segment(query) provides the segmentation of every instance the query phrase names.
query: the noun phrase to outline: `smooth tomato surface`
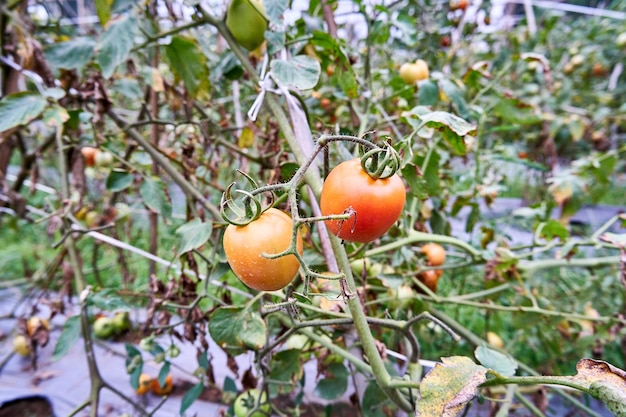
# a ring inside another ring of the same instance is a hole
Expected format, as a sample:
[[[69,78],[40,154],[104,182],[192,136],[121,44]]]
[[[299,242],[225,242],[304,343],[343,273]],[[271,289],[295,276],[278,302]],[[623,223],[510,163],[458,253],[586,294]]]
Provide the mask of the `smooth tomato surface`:
[[[297,259],[293,254],[274,259],[269,259],[262,256],[263,253],[270,255],[279,253],[289,248],[291,242],[292,226],[292,220],[286,213],[274,208],[270,208],[262,214],[259,218],[245,226],[228,225],[224,235],[223,244],[227,259],[233,271],[241,281],[249,287],[259,291],[273,291],[281,289],[291,282],[298,271],[300,265]],[[298,232],[297,241],[297,250],[301,255],[303,251],[302,238]]]
[[[427,243],[422,248],[422,252],[425,254],[429,264],[433,266],[438,266],[442,265],[445,261],[446,257],[446,252],[444,248],[440,245],[436,243]]]
[[[392,225],[396,222],[403,210],[406,198],[405,187],[400,177],[395,174],[387,179],[372,179],[361,167],[360,159],[353,159],[340,164],[331,171],[324,183],[320,198],[321,211],[323,215],[339,215],[352,211],[352,216],[346,220],[327,220],[326,225],[333,234],[346,241],[366,243],[372,241],[386,233]]]

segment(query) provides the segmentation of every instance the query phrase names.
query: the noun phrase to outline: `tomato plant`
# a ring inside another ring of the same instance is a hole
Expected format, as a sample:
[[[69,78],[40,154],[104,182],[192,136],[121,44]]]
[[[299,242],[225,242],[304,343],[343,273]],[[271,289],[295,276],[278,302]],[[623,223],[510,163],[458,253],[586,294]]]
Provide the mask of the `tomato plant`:
[[[387,232],[400,216],[404,207],[406,196],[404,183],[396,173],[388,178],[374,179],[362,168],[360,159],[353,159],[337,165],[329,174],[324,183],[320,198],[321,213],[326,216],[333,215],[349,214],[350,218],[343,220],[327,220],[326,224],[331,232],[346,241],[366,243],[375,240]]]
[[[297,258],[292,254],[273,259],[269,259],[263,255],[272,255],[280,253],[290,248],[293,227],[291,218],[283,212],[274,208],[270,208],[261,214],[259,218],[244,226],[229,225],[224,234],[223,245],[227,260],[233,271],[241,281],[249,287],[261,291],[275,291],[283,288],[291,282],[296,274],[300,265]],[[301,255],[303,251],[303,243],[299,231],[297,237],[297,250]]]

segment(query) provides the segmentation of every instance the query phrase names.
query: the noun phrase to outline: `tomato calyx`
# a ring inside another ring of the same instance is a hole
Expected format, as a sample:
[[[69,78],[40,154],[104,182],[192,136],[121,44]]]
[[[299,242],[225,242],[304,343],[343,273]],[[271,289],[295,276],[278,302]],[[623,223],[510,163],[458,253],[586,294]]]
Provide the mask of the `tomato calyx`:
[[[385,142],[383,147],[376,147],[363,154],[361,157],[361,168],[373,179],[384,179],[392,177],[399,169],[401,164],[401,158],[395,149],[387,142]]]
[[[248,181],[253,188],[252,192],[240,189],[233,189],[238,184],[235,182],[231,183],[226,189],[222,196],[220,207],[220,213],[223,219],[228,223],[237,226],[244,226],[256,220],[268,209],[272,206],[274,194],[270,193],[271,199],[270,203],[267,207],[263,208],[260,198],[256,195],[262,191],[254,179],[247,174],[238,170]],[[239,205],[235,200],[233,193],[239,194],[243,197],[239,200]],[[228,212],[234,213],[235,217],[231,217]]]

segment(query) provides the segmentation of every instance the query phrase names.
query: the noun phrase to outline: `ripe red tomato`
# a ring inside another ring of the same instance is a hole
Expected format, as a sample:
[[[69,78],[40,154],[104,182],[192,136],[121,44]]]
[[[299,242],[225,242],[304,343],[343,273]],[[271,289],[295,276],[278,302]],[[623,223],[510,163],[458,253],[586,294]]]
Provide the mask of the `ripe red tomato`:
[[[292,281],[300,266],[296,257],[292,254],[274,259],[269,259],[262,256],[263,253],[270,255],[282,252],[290,247],[292,231],[292,219],[285,213],[273,207],[262,213],[259,218],[244,226],[229,225],[224,233],[223,244],[227,259],[233,271],[241,281],[249,287],[259,291],[275,291],[283,288]],[[299,232],[296,245],[299,253],[303,253],[303,243]]]
[[[326,225],[333,234],[346,241],[366,243],[374,240],[386,233],[392,225],[396,222],[403,210],[406,198],[405,186],[397,174],[385,179],[373,179],[362,169],[360,159],[353,159],[340,164],[331,171],[323,185],[320,203],[322,215],[337,215],[352,212],[352,216],[346,220],[327,220]]]

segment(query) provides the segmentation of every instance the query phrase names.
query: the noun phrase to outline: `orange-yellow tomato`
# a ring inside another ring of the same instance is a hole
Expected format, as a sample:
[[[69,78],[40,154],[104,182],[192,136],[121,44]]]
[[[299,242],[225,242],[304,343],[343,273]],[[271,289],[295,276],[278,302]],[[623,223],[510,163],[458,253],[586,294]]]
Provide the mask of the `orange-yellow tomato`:
[[[263,254],[272,255],[280,253],[288,249],[291,243],[292,231],[292,220],[286,213],[274,208],[269,208],[259,218],[244,226],[229,225],[224,233],[223,244],[228,262],[236,276],[247,286],[258,291],[275,291],[283,288],[291,282],[298,271],[300,265],[296,257],[292,254],[273,259],[265,258]],[[303,254],[303,244],[301,236],[298,231],[296,245],[298,253]]]
[[[142,373],[139,378],[139,384],[136,393],[140,395],[144,395],[151,390],[152,384],[152,378],[149,374]]]
[[[157,395],[168,395],[173,389],[174,385],[172,375],[167,375],[164,386],[160,386],[158,378],[153,379],[151,387],[153,393]]]
[[[419,277],[420,281],[426,285],[432,292],[436,292],[437,290],[438,281],[443,272],[442,270],[427,270],[420,273]]]
[[[397,174],[385,179],[372,179],[361,166],[361,162],[358,158],[341,163],[333,169],[325,180],[321,194],[320,203],[321,212],[325,216],[347,214],[351,214],[350,218],[343,220],[329,220],[325,222],[329,230],[338,237],[346,241],[366,243],[374,240],[386,233],[401,215],[406,199],[405,185]]]
[[[86,147],[81,148],[81,153],[85,161],[85,165],[88,166],[94,166],[95,164],[97,155],[101,152],[98,148],[86,146]]]
[[[426,255],[429,265],[436,266],[440,266],[445,262],[446,256],[446,252],[444,248],[440,245],[436,243],[430,243],[422,246],[422,252]]]

